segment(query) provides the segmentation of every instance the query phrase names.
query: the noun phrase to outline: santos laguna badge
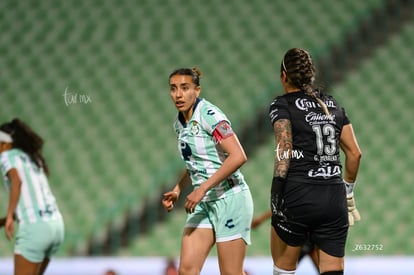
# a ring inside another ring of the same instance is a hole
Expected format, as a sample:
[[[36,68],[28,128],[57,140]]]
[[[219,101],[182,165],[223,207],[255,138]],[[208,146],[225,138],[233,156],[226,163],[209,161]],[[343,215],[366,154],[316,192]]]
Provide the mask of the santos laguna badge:
[[[200,131],[200,129],[198,123],[195,121],[193,121],[191,127],[191,129],[190,130],[192,135],[197,135]]]

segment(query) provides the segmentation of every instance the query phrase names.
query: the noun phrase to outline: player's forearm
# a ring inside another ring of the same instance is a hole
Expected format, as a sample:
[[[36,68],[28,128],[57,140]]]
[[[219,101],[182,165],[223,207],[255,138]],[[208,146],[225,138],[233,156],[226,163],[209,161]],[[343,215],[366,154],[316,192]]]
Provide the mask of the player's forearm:
[[[277,161],[275,158],[274,169],[274,177],[277,177],[286,178],[287,176],[288,171],[290,163],[289,159],[288,159],[281,161]]]
[[[241,149],[240,151],[229,154],[227,158],[225,160],[220,168],[206,181],[202,184],[201,184],[199,188],[203,188],[206,192],[212,188],[213,188],[221,182],[229,177],[247,161],[247,157]]]
[[[344,174],[343,178],[348,182],[355,182],[357,175],[359,167],[362,154],[357,141],[351,123],[343,127],[340,139],[340,144],[341,148],[345,154],[345,167]]]
[[[172,191],[175,192],[177,192],[178,196],[180,194],[182,190],[184,190],[187,186],[191,184],[191,180],[188,174],[188,171],[186,170],[184,170],[179,179],[178,182],[175,187],[174,187]]]
[[[272,212],[270,210],[266,212],[260,216],[260,218],[263,222],[264,221],[268,219],[272,216]]]
[[[11,186],[10,189],[9,203],[8,206],[7,217],[14,217],[15,210],[17,206],[19,200],[21,189],[21,184],[20,180],[12,180]]]
[[[217,185],[221,182],[228,178],[236,171],[247,161],[247,157],[244,150],[235,134],[233,134],[220,141],[220,145],[223,151],[227,153],[227,156],[221,165],[220,168],[203,183],[198,187],[202,189],[206,192]]]
[[[289,120],[285,119],[280,119],[274,123],[274,131],[276,146],[275,152],[274,167],[274,177],[286,178],[288,171],[290,163],[290,158],[292,150],[292,137],[291,124]]]
[[[353,154],[348,154],[346,155],[345,164],[345,168],[344,179],[348,182],[355,182],[358,172],[360,163],[361,155],[360,153],[357,153]]]
[[[7,176],[11,182],[10,186],[10,190],[8,207],[7,214],[6,218],[13,218],[20,197],[21,187],[21,180],[17,171],[14,167],[7,172]]]

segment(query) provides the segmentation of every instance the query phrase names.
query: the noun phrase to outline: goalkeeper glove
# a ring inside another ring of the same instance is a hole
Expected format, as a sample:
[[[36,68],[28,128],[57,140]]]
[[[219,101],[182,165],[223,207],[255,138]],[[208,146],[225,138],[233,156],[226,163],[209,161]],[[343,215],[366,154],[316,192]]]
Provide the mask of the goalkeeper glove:
[[[352,226],[353,226],[356,221],[360,221],[361,219],[360,213],[356,207],[356,205],[353,192],[354,187],[356,183],[349,183],[344,180],[343,179],[346,189],[347,201],[348,215],[349,225]]]

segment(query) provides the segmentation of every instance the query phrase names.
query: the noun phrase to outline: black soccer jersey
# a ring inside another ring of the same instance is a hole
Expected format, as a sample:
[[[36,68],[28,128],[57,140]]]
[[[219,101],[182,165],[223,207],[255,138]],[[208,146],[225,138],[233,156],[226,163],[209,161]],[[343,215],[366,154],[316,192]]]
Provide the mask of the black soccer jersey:
[[[277,159],[291,158],[287,179],[299,182],[318,184],[333,183],[342,183],[342,168],[340,160],[340,137],[343,126],[350,123],[345,111],[332,96],[322,96],[323,100],[327,106],[331,115],[331,119],[325,114],[315,99],[301,91],[286,94],[277,97],[270,105],[269,114],[272,125],[279,119],[289,119],[292,126],[292,131],[293,145],[292,152],[283,152],[277,143],[275,150]]]

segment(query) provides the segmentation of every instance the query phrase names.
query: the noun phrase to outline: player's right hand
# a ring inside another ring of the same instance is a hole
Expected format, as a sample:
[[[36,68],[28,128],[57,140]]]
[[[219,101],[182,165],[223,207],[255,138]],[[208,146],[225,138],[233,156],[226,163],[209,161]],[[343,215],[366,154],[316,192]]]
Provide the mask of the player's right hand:
[[[174,204],[178,199],[178,192],[172,191],[170,191],[163,194],[162,204],[165,209],[169,212],[174,208]]]

